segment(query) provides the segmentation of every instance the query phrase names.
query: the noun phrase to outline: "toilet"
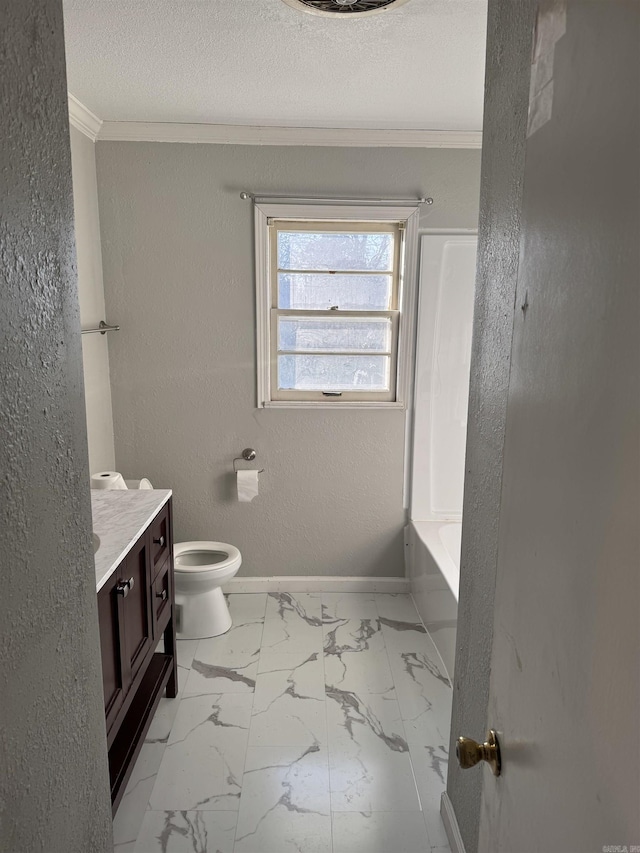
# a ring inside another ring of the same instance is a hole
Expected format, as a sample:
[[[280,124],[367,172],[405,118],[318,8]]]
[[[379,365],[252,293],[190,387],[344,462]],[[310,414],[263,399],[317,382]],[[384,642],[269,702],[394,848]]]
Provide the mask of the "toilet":
[[[228,631],[232,623],[231,616],[220,585],[235,576],[242,563],[241,552],[235,547],[225,543],[213,541],[188,541],[174,544],[175,588],[175,597],[177,612],[177,638],[182,639],[202,639],[218,636]]]

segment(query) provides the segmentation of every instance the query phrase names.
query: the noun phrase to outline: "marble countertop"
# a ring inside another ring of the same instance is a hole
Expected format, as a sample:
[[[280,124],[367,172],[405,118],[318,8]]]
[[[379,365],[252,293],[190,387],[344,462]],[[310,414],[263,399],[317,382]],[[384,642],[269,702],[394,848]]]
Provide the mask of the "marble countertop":
[[[93,531],[100,539],[100,545],[94,556],[96,576],[96,590],[99,591],[134,544],[140,535],[171,496],[172,490],[157,490],[91,490],[91,496],[93,523]]]

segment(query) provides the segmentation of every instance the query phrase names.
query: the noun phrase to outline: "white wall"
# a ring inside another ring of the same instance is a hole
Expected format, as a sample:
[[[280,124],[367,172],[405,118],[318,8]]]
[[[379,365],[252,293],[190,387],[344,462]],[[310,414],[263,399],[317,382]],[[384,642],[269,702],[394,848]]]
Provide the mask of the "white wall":
[[[176,540],[217,539],[238,545],[243,555],[241,574],[257,576],[288,575],[403,576],[403,528],[407,518],[403,503],[404,412],[400,410],[360,410],[256,409],[256,395],[253,209],[238,197],[241,190],[363,196],[434,196],[435,204],[424,211],[422,226],[473,228],[477,225],[480,151],[419,149],[371,149],[100,142],[96,146],[107,312],[123,329],[110,339],[110,351],[117,468],[127,477],[148,476],[155,485],[174,489]],[[240,505],[234,495],[232,460],[248,445],[257,449],[256,466],[263,468],[258,499]]]
[[[94,142],[72,126],[70,130],[79,296],[82,328],[95,327],[105,317],[100,230],[99,223]],[[114,468],[115,460],[108,348],[109,344],[108,335],[92,334],[82,336],[82,344],[90,473]]]

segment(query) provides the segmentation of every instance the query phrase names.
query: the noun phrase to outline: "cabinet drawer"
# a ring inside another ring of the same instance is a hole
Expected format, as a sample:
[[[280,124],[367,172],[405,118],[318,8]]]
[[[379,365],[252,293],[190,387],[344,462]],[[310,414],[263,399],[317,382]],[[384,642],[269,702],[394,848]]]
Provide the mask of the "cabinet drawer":
[[[154,579],[171,553],[171,535],[170,512],[169,504],[166,504],[160,511],[149,527],[150,545],[152,576]]]
[[[160,569],[153,583],[152,592],[154,627],[154,637],[158,639],[160,632],[166,627],[170,614],[173,595],[171,564],[171,560],[167,559]]]

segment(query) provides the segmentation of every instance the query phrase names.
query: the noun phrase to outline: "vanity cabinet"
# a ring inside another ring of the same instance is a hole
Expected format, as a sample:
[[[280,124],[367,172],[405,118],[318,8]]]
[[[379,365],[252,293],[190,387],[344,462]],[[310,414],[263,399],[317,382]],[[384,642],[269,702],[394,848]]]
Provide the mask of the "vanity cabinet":
[[[177,670],[174,614],[175,610],[173,575],[171,498],[169,499],[133,545],[98,593],[98,608],[100,628],[104,696],[112,803],[115,812],[163,691],[171,698],[177,696]]]

